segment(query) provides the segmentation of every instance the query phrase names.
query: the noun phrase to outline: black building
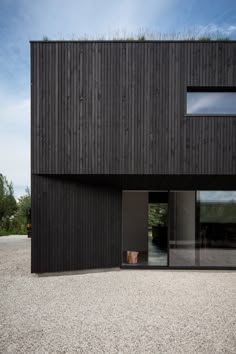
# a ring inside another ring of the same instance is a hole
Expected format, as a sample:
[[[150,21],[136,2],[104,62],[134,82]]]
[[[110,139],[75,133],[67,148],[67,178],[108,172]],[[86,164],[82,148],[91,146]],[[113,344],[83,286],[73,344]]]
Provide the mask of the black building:
[[[104,41],[50,42],[31,42],[31,68],[32,214],[32,273],[48,272],[109,267],[205,267],[233,268],[236,264],[236,42],[163,41],[127,42]],[[127,252],[139,252],[129,253],[137,263],[131,264],[127,260]]]

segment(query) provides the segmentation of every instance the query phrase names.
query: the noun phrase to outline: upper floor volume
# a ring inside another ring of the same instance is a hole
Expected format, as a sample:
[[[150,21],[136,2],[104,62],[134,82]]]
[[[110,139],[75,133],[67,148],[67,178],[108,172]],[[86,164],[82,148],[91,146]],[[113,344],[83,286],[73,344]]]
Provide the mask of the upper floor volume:
[[[102,41],[54,42],[31,42],[32,146],[32,174],[84,174],[167,175],[235,175],[236,168],[236,42],[167,41],[120,42]]]

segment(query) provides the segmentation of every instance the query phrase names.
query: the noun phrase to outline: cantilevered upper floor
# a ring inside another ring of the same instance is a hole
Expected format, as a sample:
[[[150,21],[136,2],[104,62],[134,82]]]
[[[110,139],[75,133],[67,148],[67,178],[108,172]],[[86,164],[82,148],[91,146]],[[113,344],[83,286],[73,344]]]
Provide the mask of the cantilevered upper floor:
[[[123,174],[208,175],[232,175],[236,173],[236,42],[163,41],[119,41],[98,41],[52,42],[31,42],[32,156],[32,174]]]

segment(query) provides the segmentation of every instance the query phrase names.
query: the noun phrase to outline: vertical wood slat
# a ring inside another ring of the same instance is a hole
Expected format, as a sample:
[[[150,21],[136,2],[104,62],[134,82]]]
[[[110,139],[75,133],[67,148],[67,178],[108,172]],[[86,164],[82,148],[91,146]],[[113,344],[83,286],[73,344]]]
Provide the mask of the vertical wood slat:
[[[32,241],[32,272],[48,272],[95,268],[98,267],[119,267],[120,263],[120,230],[119,226],[121,223],[121,191],[105,188],[82,186],[75,181],[69,179],[38,176],[33,176],[33,182],[34,190],[38,191],[33,195],[32,206],[34,213],[37,217],[33,216],[34,227]]]

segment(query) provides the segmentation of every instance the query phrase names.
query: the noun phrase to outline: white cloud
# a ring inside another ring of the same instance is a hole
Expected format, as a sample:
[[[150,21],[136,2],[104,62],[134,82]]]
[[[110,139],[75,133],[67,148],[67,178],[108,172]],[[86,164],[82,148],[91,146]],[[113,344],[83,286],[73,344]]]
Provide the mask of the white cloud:
[[[236,25],[232,24],[221,24],[221,25],[214,23],[210,23],[206,26],[199,26],[197,32],[198,36],[204,35],[208,35],[207,34],[220,37],[221,36],[230,36],[236,33]]]
[[[25,124],[27,122],[28,125],[29,121],[30,99],[28,98],[24,98],[22,99],[14,97],[5,96],[1,96],[0,101],[1,110],[0,117],[1,123],[7,124],[11,124],[13,123],[21,126]]]
[[[173,9],[177,2],[176,0],[167,0],[163,1],[149,0],[145,2],[142,0],[121,0],[117,1],[103,0],[89,0],[85,1],[79,0],[42,0],[38,2],[23,1],[21,7],[21,17],[25,24],[25,36],[28,39],[42,39],[43,35],[53,39],[76,39],[81,36],[86,35],[95,37],[115,32],[118,30],[130,32],[139,30],[141,27],[150,28],[150,24],[160,25],[168,15],[171,9]]]
[[[24,192],[25,186],[30,186],[30,102],[29,98],[19,98],[11,95],[1,94],[0,97],[0,105],[1,109],[0,114],[0,173],[6,175],[9,180],[12,180],[13,184],[18,187],[18,191]]]

